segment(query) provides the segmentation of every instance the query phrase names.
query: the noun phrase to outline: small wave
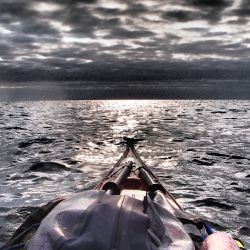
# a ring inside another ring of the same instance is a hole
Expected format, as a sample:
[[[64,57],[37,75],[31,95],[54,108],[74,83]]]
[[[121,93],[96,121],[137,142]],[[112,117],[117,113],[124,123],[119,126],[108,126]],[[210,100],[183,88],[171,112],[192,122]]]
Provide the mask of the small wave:
[[[249,160],[249,159],[243,156],[235,155],[231,155],[230,158],[233,159],[245,160]]]
[[[233,189],[239,192],[248,193],[250,194],[250,188],[246,188],[234,187]]]
[[[250,236],[250,228],[248,227],[241,227],[239,231],[239,233],[243,235]]]
[[[183,142],[184,140],[184,138],[175,138],[170,141],[174,142]]]
[[[33,144],[47,144],[51,143],[56,139],[50,138],[37,138],[35,139],[34,139],[24,142],[19,143],[18,146],[20,148],[25,148],[32,145]]]
[[[52,152],[48,150],[43,150],[38,152],[40,153],[38,154],[48,154]]]
[[[27,170],[24,172],[57,172],[59,173],[63,171],[70,171],[74,173],[81,173],[83,172],[79,169],[75,168],[71,168],[64,165],[60,163],[54,162],[37,162],[39,163],[35,163]]]
[[[73,158],[68,157],[60,159],[65,162],[69,165],[72,165],[81,164],[82,162]]]
[[[234,113],[247,112],[247,110],[245,109],[229,109],[229,111]]]
[[[206,152],[207,155],[221,157],[232,159],[239,160],[249,160],[248,158],[243,156],[237,155],[227,154],[215,152]]]
[[[241,211],[239,214],[240,217],[245,218],[249,218],[249,213],[245,211]]]
[[[216,200],[213,198],[204,198],[206,199],[197,200],[193,202],[198,206],[201,206],[216,207],[221,209],[232,210],[236,208],[232,205],[229,205]]]
[[[211,111],[212,114],[223,114],[227,113],[227,111]]]
[[[207,152],[205,153],[211,156],[224,157],[229,158],[230,156],[230,155],[222,153],[214,152]]]
[[[194,163],[200,165],[212,166],[215,162],[214,160],[209,159],[205,158],[201,158],[201,159],[196,158],[191,161]]]
[[[27,170],[25,172],[33,171],[44,172],[55,172],[66,171],[70,171],[70,168],[69,168],[62,164],[54,162],[37,162],[39,163],[35,163]]]
[[[18,173],[13,174],[7,175],[5,180],[8,181],[17,181],[25,179],[30,179],[37,178],[37,175],[32,174],[25,176],[24,176]]]
[[[17,126],[13,126],[9,127],[5,127],[2,129],[7,130],[26,130],[28,129]]]

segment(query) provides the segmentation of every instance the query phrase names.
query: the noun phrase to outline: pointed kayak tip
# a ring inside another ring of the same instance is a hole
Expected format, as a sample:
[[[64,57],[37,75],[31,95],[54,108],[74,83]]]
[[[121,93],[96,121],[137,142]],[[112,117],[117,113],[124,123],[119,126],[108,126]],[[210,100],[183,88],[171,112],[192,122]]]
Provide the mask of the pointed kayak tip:
[[[123,143],[124,143],[129,146],[135,145],[136,143],[140,141],[144,141],[146,139],[141,138],[137,138],[123,137]]]

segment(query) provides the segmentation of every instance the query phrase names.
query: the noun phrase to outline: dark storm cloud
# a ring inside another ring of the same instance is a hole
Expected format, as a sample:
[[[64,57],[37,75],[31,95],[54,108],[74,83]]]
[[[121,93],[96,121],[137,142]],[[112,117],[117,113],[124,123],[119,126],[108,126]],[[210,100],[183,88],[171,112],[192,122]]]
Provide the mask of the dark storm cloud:
[[[34,34],[35,34],[39,36],[40,34],[47,35],[51,35],[55,36],[58,35],[58,31],[55,28],[51,27],[48,21],[42,21],[36,22],[36,21],[34,22],[25,24],[25,23],[22,25],[21,32],[25,33]]]
[[[9,41],[13,42],[15,44],[29,44],[35,42],[36,40],[33,36],[29,35],[24,36],[24,35],[22,36],[15,36],[9,37]]]
[[[173,6],[175,3],[176,5],[180,4],[184,7],[190,7],[194,8],[192,10],[188,10],[184,8],[182,9],[176,9],[164,11],[161,15],[167,21],[185,22],[195,20],[199,20],[201,19],[206,20],[210,22],[216,22],[220,20],[223,16],[223,11],[233,3],[229,0],[228,1],[218,0],[194,0],[192,1],[181,0],[173,2]]]
[[[222,0],[191,0],[190,3],[197,6],[212,7],[227,7],[229,5],[228,1]]]
[[[60,49],[55,50],[51,55],[52,57],[59,58],[59,57],[67,59],[68,58],[74,58],[75,60],[83,58],[91,58],[96,55],[96,52],[99,51],[98,44],[96,44],[94,49],[93,47],[92,47],[87,50],[81,51],[80,52],[79,47],[80,45],[73,47],[62,50]]]
[[[242,59],[246,59],[250,57],[250,51],[239,43],[236,43],[224,44],[217,40],[206,40],[208,41],[195,42],[191,44],[182,44],[178,46],[177,46],[176,50],[180,53],[190,53],[190,51],[192,51],[194,56],[195,55],[200,55],[204,54],[209,55],[217,54],[221,56],[228,57],[236,57],[234,58],[241,57]]]
[[[75,1],[69,0],[56,0],[55,2],[57,3],[69,5],[70,6],[80,4],[94,4],[98,2],[98,0],[73,0]],[[43,1],[46,2],[54,2],[50,0],[45,0],[47,1]]]
[[[188,21],[193,20],[193,17],[192,12],[182,11],[174,10],[176,11],[169,11],[162,14],[162,17],[167,20],[172,20],[181,22],[185,22]]]
[[[13,20],[24,18],[24,19],[32,17],[35,17],[37,13],[30,9],[30,5],[28,1],[24,1],[8,0],[2,0],[0,3],[0,7],[1,19],[8,21]]]
[[[8,55],[10,52],[11,54],[11,52],[14,48],[9,44],[3,43],[0,42],[0,55]]]
[[[143,5],[144,4],[134,2],[130,4],[129,4],[128,8],[122,12],[123,14],[132,16],[135,15],[142,14],[140,15],[147,13],[151,11]]]
[[[100,13],[104,15],[119,16],[127,16],[142,15],[151,11],[143,5],[144,4],[131,2],[127,8],[123,10],[122,10],[118,8],[113,8],[97,7],[95,11],[95,12]]]
[[[72,33],[76,32],[82,34],[88,33],[94,30],[94,28],[99,26],[103,20],[99,18],[94,16],[93,16],[89,10],[84,8],[80,8],[72,7],[72,6],[67,9],[63,9],[59,12],[60,11],[56,12],[56,19],[64,23],[64,25],[68,25],[73,28],[72,29]]]
[[[146,30],[132,30],[132,31],[119,27],[117,28],[112,30],[111,34],[108,36],[107,37],[113,38],[113,37],[117,38],[126,39],[134,39],[142,37],[143,38],[154,35],[154,33],[150,31]]]
[[[210,22],[217,22],[222,18],[221,14],[221,10],[215,10],[211,8],[207,10],[201,9],[194,11],[186,11],[178,10],[168,11],[162,14],[162,16],[165,20],[169,21],[184,22],[199,20],[206,20]]]
[[[91,0],[59,0],[55,1],[49,0],[39,1],[29,0],[1,0],[0,5],[0,79],[24,80],[53,79],[61,80],[76,79],[122,79],[157,79],[181,77],[181,73],[176,71],[177,67],[188,76],[197,77],[189,72],[203,66],[204,70],[203,77],[213,74],[207,68],[214,67],[214,62],[211,58],[223,61],[227,66],[227,60],[242,60],[247,61],[249,54],[247,45],[249,41],[244,36],[247,32],[247,25],[243,31],[228,30],[230,22],[236,25],[243,21],[248,22],[248,12],[247,1],[242,1],[239,7],[229,10],[234,0],[163,0],[147,1]],[[178,63],[187,60],[189,63],[182,64]],[[236,37],[240,40],[233,42]],[[198,59],[202,64],[196,63]]]
[[[240,5],[239,5],[237,9],[234,10],[234,13],[238,16],[243,18],[246,17],[250,17],[250,5],[248,0],[242,0]]]

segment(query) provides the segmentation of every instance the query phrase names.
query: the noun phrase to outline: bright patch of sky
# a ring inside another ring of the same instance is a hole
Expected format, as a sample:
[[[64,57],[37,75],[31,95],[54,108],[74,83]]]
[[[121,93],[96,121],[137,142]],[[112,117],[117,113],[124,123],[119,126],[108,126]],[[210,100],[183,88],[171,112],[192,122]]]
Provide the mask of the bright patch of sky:
[[[60,10],[64,9],[63,8],[62,6],[56,3],[50,2],[33,2],[35,3],[31,4],[31,9],[32,9],[38,12],[52,12]]]
[[[12,33],[12,31],[0,25],[0,34],[7,35]]]
[[[57,21],[52,20],[50,21],[49,22],[49,23],[52,27],[56,29],[60,32],[68,32],[72,29],[71,28],[69,25],[65,25],[64,23]]]
[[[104,7],[102,8],[113,9],[125,10],[127,8],[127,4],[116,1],[109,0],[111,1],[104,0],[100,0],[99,2],[99,6]]]
[[[239,60],[240,58],[240,57],[222,56],[218,54],[202,54],[196,55],[185,53],[187,54],[178,53],[174,53],[173,55],[173,59],[189,61],[200,60],[209,59],[226,60]]]

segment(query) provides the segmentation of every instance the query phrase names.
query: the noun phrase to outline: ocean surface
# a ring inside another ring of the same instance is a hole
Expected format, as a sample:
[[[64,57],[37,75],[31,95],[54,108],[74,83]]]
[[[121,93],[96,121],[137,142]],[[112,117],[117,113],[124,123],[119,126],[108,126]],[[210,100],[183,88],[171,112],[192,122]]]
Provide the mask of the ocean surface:
[[[111,166],[118,160],[123,151],[123,147],[119,144],[123,136],[131,136],[146,139],[138,145],[138,151],[147,164],[188,212],[204,217],[209,220],[215,229],[226,231],[242,239],[250,247],[250,124],[250,102],[237,100],[217,101],[186,100],[143,101],[50,101],[16,102],[0,102],[0,236],[0,245],[5,241],[31,212],[41,205],[58,196],[70,195],[78,191],[91,189]]]

